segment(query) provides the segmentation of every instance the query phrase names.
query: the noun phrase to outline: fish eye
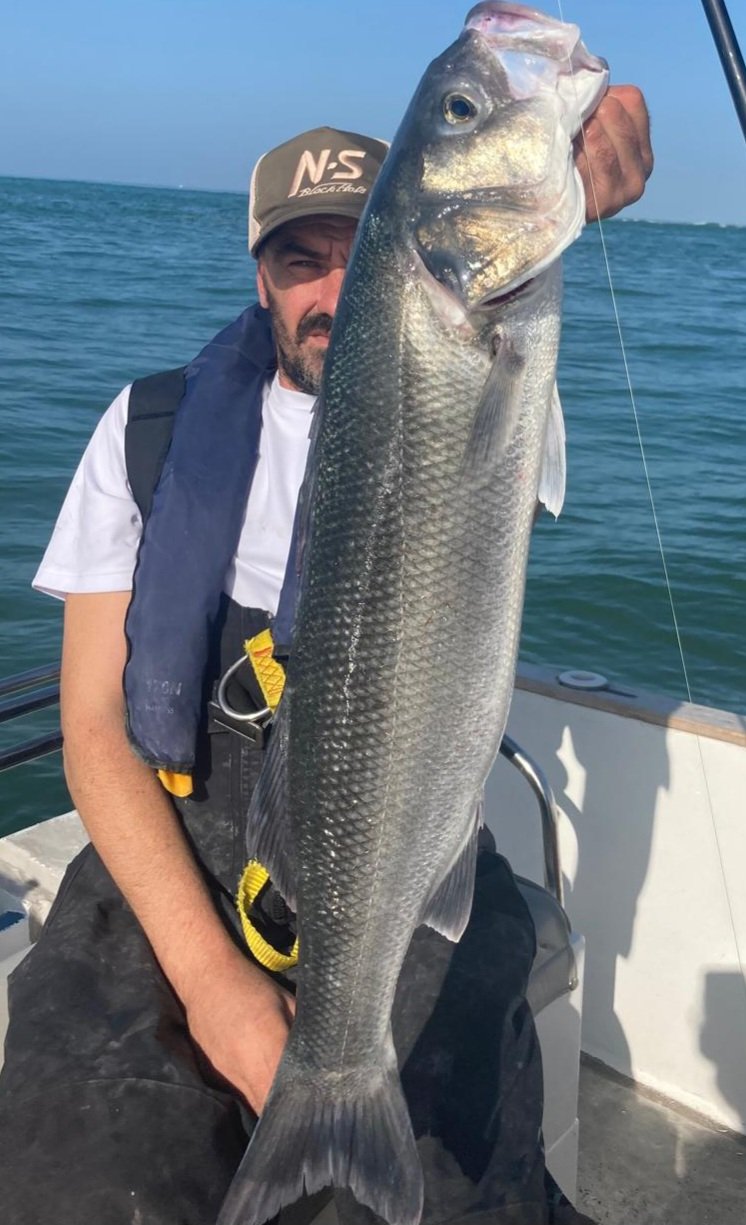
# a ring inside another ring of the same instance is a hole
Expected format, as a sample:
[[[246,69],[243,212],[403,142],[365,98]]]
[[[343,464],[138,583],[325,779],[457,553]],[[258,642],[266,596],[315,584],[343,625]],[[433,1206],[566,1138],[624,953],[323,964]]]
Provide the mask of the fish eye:
[[[477,116],[477,107],[468,97],[461,93],[453,92],[444,97],[442,106],[445,119],[452,124],[465,124]]]

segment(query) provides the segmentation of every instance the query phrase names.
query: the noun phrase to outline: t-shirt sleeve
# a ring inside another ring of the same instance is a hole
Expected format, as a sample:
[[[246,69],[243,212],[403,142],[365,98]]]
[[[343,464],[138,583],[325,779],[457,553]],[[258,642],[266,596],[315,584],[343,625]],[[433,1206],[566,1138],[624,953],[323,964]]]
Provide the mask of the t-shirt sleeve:
[[[130,590],[142,527],[140,514],[133,499],[126,472],[124,441],[130,390],[128,386],[116,398],[101,418],[82,457],[63,504],[47,549],[32,584],[35,589],[63,599],[69,594]]]

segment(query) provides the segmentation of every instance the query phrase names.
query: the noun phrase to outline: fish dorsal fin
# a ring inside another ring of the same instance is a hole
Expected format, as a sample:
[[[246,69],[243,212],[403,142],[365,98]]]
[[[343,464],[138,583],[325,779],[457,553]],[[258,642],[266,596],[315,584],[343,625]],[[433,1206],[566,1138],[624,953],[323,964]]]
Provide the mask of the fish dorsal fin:
[[[469,921],[473,900],[479,828],[482,822],[482,807],[481,802],[477,807],[471,832],[457,859],[430,899],[426,907],[422,922],[452,941],[457,942],[463,934]]]
[[[287,780],[289,695],[286,690],[280,702],[259,780],[252,796],[248,814],[246,840],[249,859],[256,859],[266,868],[274,885],[292,911],[296,909],[296,876],[292,853],[292,844]]]
[[[525,369],[525,360],[508,338],[500,337],[495,340],[495,357],[490,367],[474,417],[466,452],[466,466],[468,474],[488,473],[505,453],[514,435],[520,414],[522,385]]]
[[[543,461],[538,490],[537,498],[556,519],[559,515],[564,503],[566,488],[566,436],[562,408],[556,383],[555,382],[548,419]]]

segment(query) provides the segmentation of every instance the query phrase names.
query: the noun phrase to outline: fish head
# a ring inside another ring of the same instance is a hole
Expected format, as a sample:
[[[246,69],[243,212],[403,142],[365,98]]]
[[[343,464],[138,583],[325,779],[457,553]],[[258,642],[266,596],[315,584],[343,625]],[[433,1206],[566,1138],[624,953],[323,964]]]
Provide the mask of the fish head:
[[[604,93],[608,78],[607,63],[586,51],[577,26],[554,20],[532,9],[491,0],[471,10],[460,38],[429,66],[395,143],[394,160],[408,149],[415,182],[411,182],[411,241],[429,273],[470,313],[510,294],[547,268],[580,233],[586,212],[582,183],[573,163],[573,139]]]

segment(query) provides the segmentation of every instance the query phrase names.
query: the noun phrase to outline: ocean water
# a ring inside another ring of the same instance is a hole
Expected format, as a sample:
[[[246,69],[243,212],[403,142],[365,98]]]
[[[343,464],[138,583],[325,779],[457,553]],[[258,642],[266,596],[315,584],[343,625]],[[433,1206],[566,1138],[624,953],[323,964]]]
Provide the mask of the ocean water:
[[[566,293],[559,381],[568,430],[568,498],[558,523],[544,516],[534,532],[521,654],[526,660],[598,670],[618,684],[688,697],[658,538],[662,540],[692,700],[746,714],[746,404],[746,229],[616,222],[606,224],[604,233],[657,519],[651,507],[598,227],[590,227],[566,258]],[[7,676],[58,657],[62,605],[30,590],[30,582],[77,460],[101,412],[124,384],[141,375],[183,363],[254,297],[253,266],[245,250],[245,201],[240,195],[35,180],[0,179],[0,410],[2,421],[0,501],[0,676]],[[0,775],[0,831],[64,810],[68,803],[57,756]],[[50,711],[1,729],[3,746],[53,725],[56,715]]]

